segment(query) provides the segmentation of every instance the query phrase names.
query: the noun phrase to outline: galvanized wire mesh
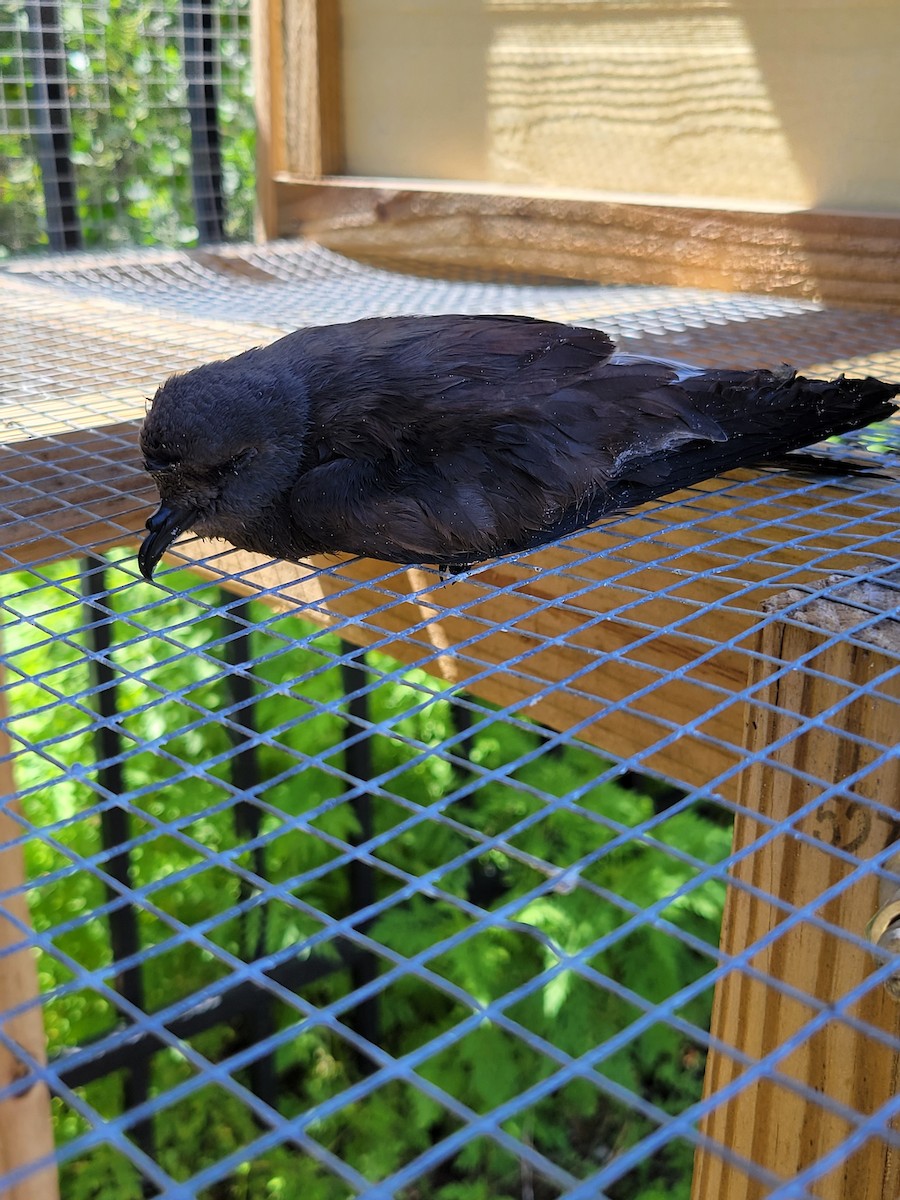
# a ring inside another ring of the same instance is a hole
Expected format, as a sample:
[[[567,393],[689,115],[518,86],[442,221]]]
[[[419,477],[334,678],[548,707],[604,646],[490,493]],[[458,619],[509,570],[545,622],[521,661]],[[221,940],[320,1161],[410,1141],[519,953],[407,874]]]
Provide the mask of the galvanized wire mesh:
[[[0,255],[46,248],[65,249],[153,244],[188,245],[222,236],[247,237],[252,232],[253,196],[245,181],[253,177],[254,138],[249,38],[249,0],[33,0],[5,0],[0,10]]]
[[[5,813],[28,875],[5,887],[8,964],[34,948],[41,982],[7,1018],[43,1011],[51,1053],[48,1065],[0,1025],[0,1046],[21,1066],[0,1100],[27,1094],[37,1078],[52,1094],[64,1195],[652,1198],[733,1194],[796,1198],[865,1193],[877,1155],[896,1153],[898,1100],[892,1082],[882,1085],[900,1049],[895,1012],[883,988],[892,966],[872,954],[864,922],[877,908],[877,887],[900,884],[888,865],[896,823],[898,435],[896,423],[858,433],[824,451],[876,462],[881,474],[838,480],[745,470],[693,488],[546,550],[484,566],[451,584],[430,570],[342,560],[305,570],[184,539],[156,586],[139,579],[134,539],[150,509],[152,493],[139,468],[135,428],[146,397],[172,371],[309,324],[378,313],[517,311],[599,324],[623,346],[714,364],[900,374],[900,317],[825,309],[813,302],[668,289],[404,279],[306,245],[74,256],[11,264],[0,277],[4,428],[4,762],[13,767]],[[798,1138],[800,1167],[789,1178],[765,1149],[765,1130],[802,1110],[817,1130]],[[880,1063],[870,1080],[853,1082],[854,1062]],[[6,1182],[37,1177],[34,1163],[7,1171]],[[835,1181],[850,1171],[858,1193],[841,1193]]]

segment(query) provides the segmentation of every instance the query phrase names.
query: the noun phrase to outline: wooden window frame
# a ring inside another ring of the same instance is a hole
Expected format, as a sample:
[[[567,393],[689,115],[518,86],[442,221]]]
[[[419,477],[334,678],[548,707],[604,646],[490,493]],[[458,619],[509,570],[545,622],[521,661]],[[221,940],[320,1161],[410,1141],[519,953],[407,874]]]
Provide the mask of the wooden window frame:
[[[619,284],[670,285],[799,296],[847,305],[900,308],[900,215],[794,209],[784,211],[627,200],[601,193],[383,177],[367,178],[345,175],[342,123],[340,0],[254,0],[254,47],[257,85],[259,237],[265,239],[305,236],[355,258],[441,272],[452,270],[538,274]]]

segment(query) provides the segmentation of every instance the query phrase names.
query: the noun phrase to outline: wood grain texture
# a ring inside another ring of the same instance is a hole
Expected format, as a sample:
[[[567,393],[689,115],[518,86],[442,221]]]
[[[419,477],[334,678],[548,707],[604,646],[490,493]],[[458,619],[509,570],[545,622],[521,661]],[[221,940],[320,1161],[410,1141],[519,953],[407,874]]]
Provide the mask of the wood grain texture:
[[[724,955],[738,955],[779,929],[788,907],[806,907],[833,926],[829,931],[801,921],[752,954],[749,964],[770,979],[770,984],[736,968],[724,977],[716,991],[711,1034],[755,1063],[778,1051],[788,1039],[809,1029],[796,1048],[773,1064],[781,1076],[748,1083],[736,1098],[715,1108],[702,1130],[733,1153],[788,1181],[814,1165],[853,1133],[855,1125],[832,1106],[866,1117],[877,1113],[896,1096],[900,1082],[900,1008],[881,985],[872,985],[843,1013],[838,1007],[852,990],[864,986],[876,964],[866,949],[845,941],[843,931],[861,938],[878,906],[878,880],[873,871],[842,887],[857,864],[896,841],[900,820],[866,802],[896,807],[900,789],[900,759],[890,753],[896,742],[900,680],[896,668],[900,629],[893,621],[892,652],[843,642],[826,647],[826,635],[814,628],[774,622],[762,631],[757,648],[777,662],[792,663],[807,659],[815,674],[796,669],[767,684],[770,668],[756,659],[749,682],[763,686],[748,710],[747,749],[760,753],[788,734],[793,740],[744,772],[737,797],[744,811],[735,824],[734,852],[747,855],[734,867],[724,918],[721,948]],[[886,1200],[900,1195],[900,1153],[878,1134],[840,1155],[840,1164],[806,1186],[823,1200]],[[697,1152],[693,1199],[763,1200],[771,1188],[711,1152]],[[710,1052],[704,1093],[709,1098],[740,1077],[744,1068],[727,1052]],[[777,839],[752,849],[771,821],[785,824]],[[805,720],[834,707],[827,724],[807,729]],[[822,782],[832,779],[839,790],[818,803]],[[822,842],[822,850],[796,840],[792,828]],[[787,1085],[793,1079],[811,1090],[804,1097]],[[829,848],[838,847],[854,857],[844,862]],[[848,612],[855,625],[862,615],[856,607]],[[752,885],[764,893],[752,895],[739,886]],[[826,1019],[813,1029],[809,1023],[824,1013]],[[839,787],[859,771],[861,779]],[[819,902],[829,888],[838,894]],[[852,1027],[846,1016],[865,1024]]]
[[[893,86],[900,8],[883,0],[792,0],[778,5],[745,0],[408,0],[341,0],[343,37],[336,42],[324,28],[317,41],[316,0],[291,0],[311,16],[304,25],[308,59],[288,71],[288,91],[317,100],[302,79],[343,80],[345,167],[352,174],[460,179],[665,194],[671,198],[739,198],[744,205],[769,202],[806,207],[899,212],[900,204],[900,92]],[[307,154],[303,119],[315,124],[315,112],[309,107],[287,140],[301,162]]]
[[[739,197],[745,204],[773,201],[807,207],[816,200],[787,132],[739,6],[699,6],[669,2],[634,7],[597,2],[562,6],[552,0],[524,11],[495,6],[492,34],[485,53],[488,178],[500,182],[714,198]]]
[[[285,176],[277,180],[280,237],[308,236],[335,250],[360,259],[434,271],[518,272],[608,283],[675,285],[801,296],[850,305],[900,308],[900,217],[797,211],[748,211],[725,208],[680,207],[657,201],[458,185],[441,187],[427,181],[342,179],[316,183]]]
[[[778,201],[814,208],[844,208],[875,212],[900,210],[900,91],[895,86],[894,48],[900,36],[900,7],[880,0],[790,0],[774,5],[751,0],[641,0],[636,4],[613,0],[487,0],[494,24],[486,52],[487,92],[486,118],[490,125],[491,179],[665,193],[670,196],[739,197],[742,202]]]
[[[0,732],[0,792],[4,798],[0,808],[0,897],[0,968],[0,1014],[28,1005],[21,1013],[2,1019],[3,1034],[14,1044],[22,1047],[29,1057],[44,1065],[46,1061],[45,1039],[34,950],[24,945],[31,922],[24,891],[25,874],[21,842],[13,845],[23,834],[23,826],[15,818],[15,791],[7,736]],[[0,1101],[0,1176],[5,1176],[54,1153],[49,1091],[43,1083],[34,1083],[24,1090]],[[25,1176],[19,1183],[0,1189],[0,1200],[59,1200],[56,1168],[50,1165]],[[29,1063],[15,1054],[6,1044],[0,1043],[0,1091],[30,1073]],[[0,715],[5,716],[5,702],[0,696]]]
[[[288,169],[305,179],[342,171],[344,159],[343,112],[340,61],[340,0],[282,0],[284,8],[284,106],[285,156]]]
[[[278,221],[274,180],[277,173],[287,168],[285,143],[283,14],[281,0],[251,0],[251,45],[254,86],[254,112],[256,127],[256,234],[258,241],[275,237]]]

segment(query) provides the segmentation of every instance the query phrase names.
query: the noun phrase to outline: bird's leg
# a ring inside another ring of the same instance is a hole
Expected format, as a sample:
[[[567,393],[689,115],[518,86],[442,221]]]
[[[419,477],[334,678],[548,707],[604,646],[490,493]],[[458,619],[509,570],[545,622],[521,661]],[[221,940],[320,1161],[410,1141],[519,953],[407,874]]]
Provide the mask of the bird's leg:
[[[438,564],[438,572],[440,583],[454,582],[459,576],[466,574],[471,569],[472,563],[467,563],[463,565]]]

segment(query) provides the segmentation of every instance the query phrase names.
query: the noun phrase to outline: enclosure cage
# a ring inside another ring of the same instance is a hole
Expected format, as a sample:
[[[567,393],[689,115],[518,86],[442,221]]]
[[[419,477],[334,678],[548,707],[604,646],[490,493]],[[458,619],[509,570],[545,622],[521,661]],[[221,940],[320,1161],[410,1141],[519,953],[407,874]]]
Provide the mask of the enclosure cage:
[[[704,482],[535,552],[494,561],[447,581],[435,569],[342,558],[287,565],[188,537],[175,544],[153,585],[140,578],[134,552],[156,492],[141,468],[136,436],[147,398],[169,373],[269,341],[294,328],[376,314],[521,312],[604,328],[623,348],[716,366],[793,364],[808,374],[900,376],[896,215],[802,210],[762,197],[754,209],[544,191],[524,185],[361,178],[366,103],[377,125],[386,57],[363,98],[360,47],[380,12],[390,46],[398,4],[152,0],[143,6],[41,3],[1,9],[6,260],[0,267],[2,405],[2,800],[0,812],[0,1188],[1,1199],[334,1200],[596,1200],[883,1200],[900,1196],[900,988],[897,970],[900,656],[897,419],[817,448],[868,469],[846,477],[744,469]],[[513,60],[555,79],[568,19],[587,48],[590,13],[620,21],[629,5],[465,1],[458,10],[466,53],[489,26],[485,94],[503,99]],[[744,62],[732,41],[689,30],[734,6],[662,4],[633,10],[668,13],[684,63]],[[251,208],[240,188],[251,157],[250,60],[255,62],[260,226],[277,240],[249,243]],[[153,193],[128,173],[161,146],[174,165]],[[457,35],[443,4],[414,4],[410,29],[428,8],[432,42]],[[613,81],[644,69],[618,52]]]

